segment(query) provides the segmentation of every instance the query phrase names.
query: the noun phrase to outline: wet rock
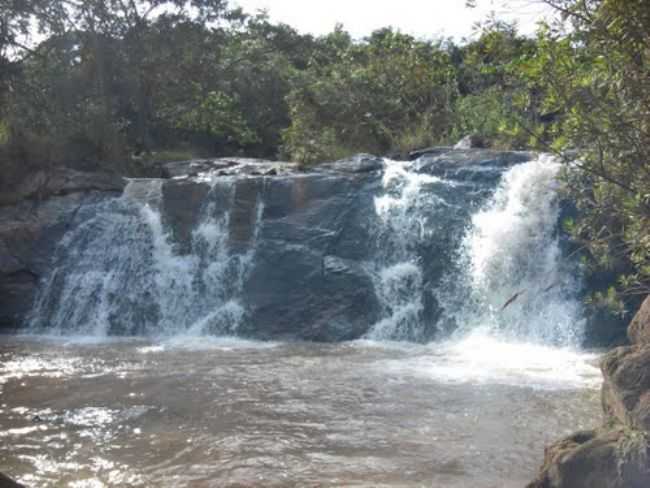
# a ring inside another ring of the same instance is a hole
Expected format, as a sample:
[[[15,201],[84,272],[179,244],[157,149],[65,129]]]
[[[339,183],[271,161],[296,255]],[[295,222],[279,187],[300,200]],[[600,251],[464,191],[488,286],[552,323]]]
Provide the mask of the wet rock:
[[[579,432],[546,448],[544,464],[537,479],[526,488],[647,488],[650,484],[650,465],[648,459],[650,453],[645,435],[637,431],[631,431],[621,428],[610,429],[612,430]]]
[[[639,344],[650,345],[650,296],[645,299],[639,310],[628,327],[628,337],[633,344]]]
[[[238,163],[234,161],[218,159],[194,159],[196,160],[178,161],[169,162],[160,164],[160,177],[165,178],[172,178],[190,175],[196,175],[200,173],[227,169],[237,165]]]
[[[531,160],[532,154],[525,152],[502,152],[483,149],[453,150],[448,151],[425,153],[418,157],[416,163],[417,168],[420,172],[447,179],[466,183],[471,182],[486,185],[493,185],[497,183],[503,172],[513,166]]]
[[[54,196],[42,201],[26,199],[17,204],[0,207],[0,329],[15,328],[21,326],[25,317],[31,306],[40,277],[44,276],[49,269],[50,261],[59,241],[66,231],[74,224],[79,209],[84,205],[93,203],[101,199],[112,198],[119,194],[112,191],[91,191],[89,186],[76,187],[70,184],[66,189],[79,188],[79,192],[74,192],[60,196]]]
[[[604,375],[603,400],[603,405],[605,413],[619,422],[629,427],[650,431],[650,348],[638,346],[620,347],[608,353],[603,360],[601,366]]]
[[[604,356],[600,366],[604,377],[601,395],[605,423],[603,429],[589,433],[578,433],[546,449],[544,465],[537,480],[530,484],[528,488],[644,488],[650,486],[650,344],[646,343],[649,307],[647,298],[629,327],[628,333],[635,345],[615,348]]]
[[[25,486],[16,482],[5,475],[1,473],[0,474],[0,488],[26,488]]]
[[[437,147],[433,147],[420,149],[412,151],[408,153],[408,160],[414,160],[426,155],[432,157],[439,156],[452,150],[454,148],[450,146],[441,146]]]
[[[49,171],[40,171],[23,180],[17,187],[11,190],[4,189],[0,196],[0,205],[13,205],[25,200],[34,200],[41,201],[53,196],[61,196],[75,193],[95,191],[120,193],[126,185],[126,180],[114,174],[78,171],[66,168],[60,168]]]
[[[461,150],[470,149],[475,149],[486,148],[487,144],[483,137],[476,134],[471,134],[462,138],[454,147],[454,149],[463,149]]]
[[[268,339],[295,338],[318,341],[335,341],[359,338],[366,332],[370,324],[378,318],[379,308],[370,275],[361,265],[369,254],[368,218],[367,211],[371,206],[377,181],[357,176],[335,177],[325,174],[312,173],[298,178],[276,178],[266,181],[263,188],[264,204],[261,226],[257,231],[254,264],[244,286],[243,295],[250,308],[250,318],[240,331],[246,335]],[[243,225],[241,234],[250,240],[248,229],[255,196],[261,189],[250,184],[237,188],[240,209],[232,215],[239,223],[234,230],[239,234],[238,228]]]
[[[196,226],[201,215],[201,211],[206,196],[210,189],[209,184],[187,180],[173,181],[166,182],[162,187],[163,198],[162,213],[165,223],[172,231],[171,236],[175,243],[177,252],[182,255],[191,253],[192,248],[192,231]]]
[[[346,173],[367,173],[375,171],[379,171],[383,169],[383,159],[379,157],[369,154],[358,154],[351,157],[334,162],[319,165],[319,169],[326,169]]]
[[[235,183],[233,199],[231,205],[228,233],[228,240],[230,248],[234,250],[244,252],[255,244],[252,240],[256,232],[257,214],[261,209],[262,201],[262,193],[264,190],[264,182],[263,178],[244,178],[236,181]]]

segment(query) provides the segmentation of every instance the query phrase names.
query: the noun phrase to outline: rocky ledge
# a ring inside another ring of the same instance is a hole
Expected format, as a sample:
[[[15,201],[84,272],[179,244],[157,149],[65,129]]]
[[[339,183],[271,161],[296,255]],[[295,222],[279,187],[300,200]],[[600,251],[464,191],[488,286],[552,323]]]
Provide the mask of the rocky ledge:
[[[82,206],[101,199],[121,194],[126,183],[125,179],[111,174],[82,172],[62,168],[46,172],[38,172],[15,187],[3,190],[0,197],[0,329],[16,328],[31,306],[39,278],[49,269],[50,258],[59,240],[72,223],[76,214]]]
[[[353,210],[349,203],[366,183],[372,185],[383,165],[382,158],[362,154],[340,161],[321,165],[316,169],[307,170],[294,163],[245,158],[220,158],[159,163],[146,168],[142,180],[160,179],[165,181],[163,188],[164,218],[180,241],[189,234],[208,187],[203,178],[237,176],[235,205],[237,209],[230,222],[233,228],[242,223],[240,232],[231,229],[236,237],[245,238],[250,228],[249,209],[256,204],[256,196],[261,185],[267,185],[269,196],[268,214],[292,213],[298,207],[307,206],[298,197],[314,194],[317,229],[325,229],[321,208],[329,212],[336,224]],[[14,331],[25,323],[34,300],[39,282],[51,269],[53,256],[63,235],[84,220],[85,210],[122,195],[128,180],[114,174],[78,171],[67,168],[54,168],[34,173],[14,187],[0,187],[0,331]],[[342,271],[342,263],[324,259],[322,267],[319,260],[315,269],[327,271],[331,266],[338,282],[360,285]],[[287,177],[299,176],[301,194],[287,194]],[[305,222],[295,222],[295,227],[299,232]],[[277,256],[268,262],[271,269],[277,260]],[[360,316],[360,302],[354,305]],[[178,250],[183,253],[182,241]],[[264,258],[264,248],[259,254]]]
[[[601,363],[604,380],[602,390],[602,404],[605,421],[601,427],[592,431],[579,432],[546,448],[544,464],[538,477],[528,488],[650,488],[650,295],[644,302],[629,326],[628,333],[631,345],[614,349],[605,355]]]

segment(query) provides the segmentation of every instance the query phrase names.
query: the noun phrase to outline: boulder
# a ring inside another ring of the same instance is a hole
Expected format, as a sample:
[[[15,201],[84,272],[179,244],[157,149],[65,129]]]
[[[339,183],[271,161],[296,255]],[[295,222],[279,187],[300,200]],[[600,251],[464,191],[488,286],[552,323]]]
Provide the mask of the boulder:
[[[603,397],[603,408],[607,415],[626,426],[650,432],[650,348],[637,346],[630,347],[620,347],[613,350],[606,355],[600,365],[604,376]]]
[[[630,325],[628,333],[633,345],[615,348],[604,356],[600,366],[604,377],[601,396],[605,422],[601,430],[576,434],[553,445],[545,450],[545,460],[539,476],[528,488],[644,488],[650,486],[650,345],[648,341],[650,321],[650,302],[647,298]]]
[[[480,184],[493,185],[498,182],[503,172],[515,165],[528,161],[533,157],[532,153],[524,152],[502,152],[485,149],[471,149],[461,150],[455,149],[447,151],[425,152],[418,157],[416,163],[418,171],[447,179],[464,182],[475,182]]]
[[[200,173],[214,171],[223,170],[237,165],[235,161],[204,159],[195,159],[193,160],[177,161],[167,162],[160,164],[160,177],[167,178],[174,178],[192,175],[196,175]]]
[[[432,147],[420,149],[415,150],[408,153],[408,160],[415,160],[423,156],[429,156],[433,157],[443,155],[441,154],[447,153],[454,148],[450,146],[435,146],[437,147]]]
[[[650,295],[644,301],[636,315],[634,317],[628,328],[628,336],[632,344],[639,344],[650,345]]]
[[[544,464],[537,479],[528,485],[527,488],[646,488],[650,485],[650,474],[649,451],[646,437],[643,433],[622,428],[615,428],[610,430],[578,432],[546,448]]]

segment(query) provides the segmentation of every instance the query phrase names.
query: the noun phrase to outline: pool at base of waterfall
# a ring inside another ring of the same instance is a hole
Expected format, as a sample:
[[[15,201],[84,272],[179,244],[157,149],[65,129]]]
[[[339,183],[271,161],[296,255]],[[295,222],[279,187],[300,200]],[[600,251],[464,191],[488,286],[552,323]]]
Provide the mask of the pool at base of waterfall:
[[[422,345],[386,342],[358,341],[333,344],[253,342],[240,339],[183,336],[166,339],[3,336],[0,348],[0,470],[31,487],[322,487],[522,487],[534,476],[546,443],[574,430],[594,427],[599,423],[598,390],[601,381],[594,353],[500,340],[479,331],[455,341]]]

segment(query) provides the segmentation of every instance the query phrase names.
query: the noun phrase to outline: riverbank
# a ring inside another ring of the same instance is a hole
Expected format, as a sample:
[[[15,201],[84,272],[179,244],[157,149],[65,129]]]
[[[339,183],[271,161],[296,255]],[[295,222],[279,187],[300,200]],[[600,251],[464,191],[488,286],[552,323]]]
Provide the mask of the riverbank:
[[[631,345],[613,349],[602,358],[601,367],[604,378],[602,389],[602,405],[604,420],[602,426],[593,430],[578,432],[546,448],[544,464],[538,477],[528,488],[646,488],[650,485],[650,298],[648,296],[630,324],[628,333]]]

